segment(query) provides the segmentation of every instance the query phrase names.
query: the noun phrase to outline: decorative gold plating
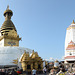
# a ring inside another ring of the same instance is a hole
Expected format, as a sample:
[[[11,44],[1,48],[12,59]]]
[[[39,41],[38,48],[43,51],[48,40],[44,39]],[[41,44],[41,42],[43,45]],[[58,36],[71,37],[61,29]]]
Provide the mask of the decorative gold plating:
[[[0,41],[2,44],[0,46],[19,46],[19,40],[21,40],[21,38],[19,38],[19,34],[18,36],[17,31],[12,21],[11,22],[11,18],[13,14],[12,10],[9,9],[9,6],[7,6],[7,8],[4,13],[5,19],[4,23],[2,24],[0,32],[1,32]]]
[[[28,71],[29,72],[33,70],[34,67],[37,71],[42,71],[43,67],[43,59],[42,61],[41,56],[40,58],[37,52],[34,52],[34,49],[31,56],[29,56],[29,53],[24,52],[24,53],[21,59],[21,63],[22,65],[23,71]],[[27,69],[27,66],[30,65],[30,69]],[[40,65],[40,68],[37,66]]]

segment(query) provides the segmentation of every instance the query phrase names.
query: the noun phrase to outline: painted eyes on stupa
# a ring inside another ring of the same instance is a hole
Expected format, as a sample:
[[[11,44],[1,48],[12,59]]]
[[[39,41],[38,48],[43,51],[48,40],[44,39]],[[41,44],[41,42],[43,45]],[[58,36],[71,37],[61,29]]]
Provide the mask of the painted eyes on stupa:
[[[8,44],[12,46],[17,44],[14,42],[8,42]]]

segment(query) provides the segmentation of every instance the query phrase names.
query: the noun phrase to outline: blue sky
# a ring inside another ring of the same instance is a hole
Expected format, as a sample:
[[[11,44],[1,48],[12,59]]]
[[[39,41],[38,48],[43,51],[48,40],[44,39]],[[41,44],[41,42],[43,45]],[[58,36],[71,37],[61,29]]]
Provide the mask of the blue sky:
[[[55,59],[61,59],[64,54],[65,38],[66,32],[66,28],[71,24],[73,19],[75,19],[75,0],[0,0],[0,27],[1,27],[4,21],[3,11],[4,12],[6,9],[8,4],[9,6],[9,8],[13,11],[13,15],[12,20],[15,26],[20,37],[22,37],[22,41],[20,41],[20,46],[23,47],[33,49],[38,52],[39,56],[40,56],[44,59],[50,59],[48,58],[53,57]]]

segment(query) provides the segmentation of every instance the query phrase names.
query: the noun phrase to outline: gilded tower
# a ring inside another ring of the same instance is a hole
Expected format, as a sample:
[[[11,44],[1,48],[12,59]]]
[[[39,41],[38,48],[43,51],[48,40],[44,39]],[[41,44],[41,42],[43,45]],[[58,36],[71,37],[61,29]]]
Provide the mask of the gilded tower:
[[[21,40],[21,38],[19,38],[19,34],[18,36],[17,31],[12,21],[11,20],[11,16],[12,18],[13,14],[12,10],[9,9],[9,6],[7,6],[7,8],[4,12],[4,14],[5,20],[0,29],[0,47],[7,46],[19,46],[19,40]]]

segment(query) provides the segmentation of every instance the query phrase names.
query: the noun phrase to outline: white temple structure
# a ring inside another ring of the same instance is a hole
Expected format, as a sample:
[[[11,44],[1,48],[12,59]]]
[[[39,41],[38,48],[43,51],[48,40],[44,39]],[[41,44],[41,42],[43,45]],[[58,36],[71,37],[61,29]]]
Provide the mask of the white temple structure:
[[[23,56],[24,51],[31,53],[32,51],[32,50],[27,48],[19,47],[19,42],[21,39],[17,33],[17,31],[12,21],[11,20],[12,15],[13,17],[13,13],[9,8],[9,6],[8,6],[4,13],[5,20],[0,29],[0,66],[11,66],[18,65],[16,64],[20,61],[22,54]]]
[[[75,61],[75,24],[74,19],[72,23],[67,29],[66,32],[65,45],[65,57],[64,60],[65,58],[65,63],[74,63]]]

